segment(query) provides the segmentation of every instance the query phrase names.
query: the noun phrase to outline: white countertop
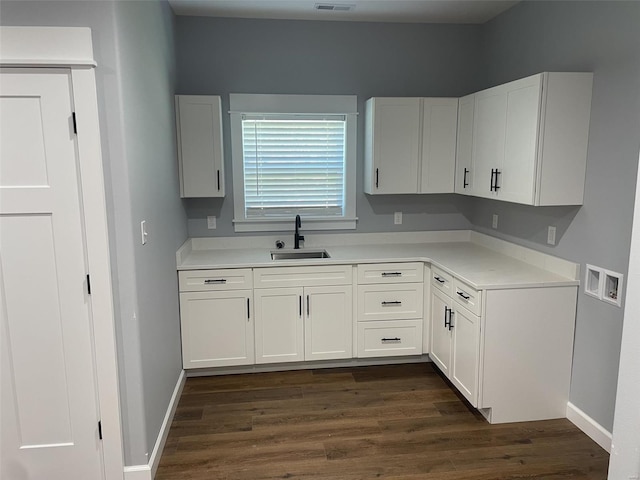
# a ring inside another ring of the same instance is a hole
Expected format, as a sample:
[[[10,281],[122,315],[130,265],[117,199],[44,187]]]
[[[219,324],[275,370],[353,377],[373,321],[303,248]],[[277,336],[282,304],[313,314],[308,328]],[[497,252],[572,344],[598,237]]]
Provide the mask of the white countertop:
[[[478,289],[494,289],[578,285],[578,266],[570,262],[474,232],[466,232],[466,236],[456,231],[450,236],[452,241],[430,241],[442,239],[442,231],[436,236],[423,232],[395,237],[380,235],[381,243],[372,243],[375,234],[352,234],[341,242],[339,237],[324,236],[325,245],[314,244],[307,249],[326,248],[331,258],[321,259],[271,260],[270,254],[273,249],[266,246],[274,244],[253,239],[251,246],[244,247],[249,242],[228,239],[220,240],[200,239],[188,240],[178,253],[178,270],[193,270],[219,268],[245,268],[398,262],[416,261],[429,263],[454,275]],[[244,248],[228,248],[235,244]],[[417,239],[420,243],[409,243]]]

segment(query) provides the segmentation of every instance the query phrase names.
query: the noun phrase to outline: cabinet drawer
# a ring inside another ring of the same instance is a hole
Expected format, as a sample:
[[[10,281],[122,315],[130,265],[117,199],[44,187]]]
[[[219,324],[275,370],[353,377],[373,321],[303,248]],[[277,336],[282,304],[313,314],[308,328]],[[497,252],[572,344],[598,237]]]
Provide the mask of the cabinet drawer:
[[[420,355],[422,352],[422,332],[423,324],[422,320],[403,320],[399,321],[383,321],[359,323],[357,331],[358,337],[358,350],[357,355],[359,358],[368,357],[377,357],[411,355]]]
[[[216,270],[199,270],[179,271],[179,292],[198,291],[206,291],[227,290],[248,289],[252,289],[252,273],[251,269],[220,269]]]
[[[453,285],[453,293],[452,297],[456,300],[456,302],[468,309],[471,312],[479,316],[481,313],[481,292],[463,282],[456,278],[454,278]]]
[[[444,293],[449,296],[453,296],[453,277],[449,274],[437,268],[432,266],[431,273],[431,281],[434,286]]]
[[[358,285],[358,321],[398,320],[403,319],[423,319],[423,283],[406,283],[408,284],[386,285]]]
[[[352,283],[352,271],[353,267],[350,265],[331,265],[327,266],[299,267],[288,267],[258,268],[253,270],[254,288],[260,288],[293,287],[318,286],[343,285]]]
[[[357,270],[357,280],[358,284],[399,283],[423,282],[424,263],[413,262],[415,263],[395,263],[373,264],[366,264],[358,265]]]

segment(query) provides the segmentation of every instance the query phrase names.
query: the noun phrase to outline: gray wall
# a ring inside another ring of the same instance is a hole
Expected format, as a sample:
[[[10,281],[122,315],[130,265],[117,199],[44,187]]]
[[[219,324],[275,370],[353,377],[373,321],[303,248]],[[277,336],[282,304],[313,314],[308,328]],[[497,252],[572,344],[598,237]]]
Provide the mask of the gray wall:
[[[475,200],[471,219],[476,230],[504,238],[582,264],[588,263],[626,274],[628,264],[640,139],[640,2],[523,2],[483,26],[486,87],[543,71],[594,71],[594,82],[584,205],[580,207],[529,207],[482,199]],[[623,315],[623,311],[579,292],[571,393],[570,400],[608,430],[612,429]],[[552,247],[545,245],[548,225],[557,225],[557,245]],[[499,231],[490,229],[492,213],[499,214]]]
[[[146,454],[151,452],[181,367],[175,260],[175,251],[186,237],[186,216],[179,199],[175,155],[173,116],[173,80],[175,70],[173,48],[173,15],[166,3],[149,2],[129,3],[105,1],[80,2],[70,1],[4,1],[0,2],[0,24],[7,25],[83,26],[91,28],[97,66],[96,75],[107,203],[116,322],[125,465],[147,464]],[[149,222],[150,241],[144,248],[139,243],[139,223],[143,218]]]
[[[124,132],[130,214],[129,218],[135,270],[136,308],[122,323],[129,325],[130,339],[138,342],[141,378],[130,378],[128,384],[138,382],[134,388],[141,388],[143,396],[140,412],[129,412],[129,423],[136,422],[135,413],[144,419],[144,442],[137,442],[130,454],[131,464],[147,463],[146,453],[150,454],[156,440],[178,377],[182,369],[175,252],[186,239],[186,216],[179,194],[176,154],[174,102],[175,82],[174,16],[167,2],[118,2],[116,4],[118,45],[120,57],[120,84],[122,96],[122,125]],[[145,219],[149,242],[143,246],[140,240],[140,223]],[[122,341],[130,341],[126,334]]]
[[[365,100],[373,96],[459,96],[473,90],[478,83],[477,72],[481,64],[480,35],[482,27],[466,25],[428,25],[303,21],[255,20],[197,17],[177,17],[177,33],[178,93],[222,95],[227,195],[225,199],[188,199],[189,236],[233,235],[233,205],[229,116],[228,93],[315,94],[354,94],[358,96],[359,119],[358,124],[359,140],[364,138],[363,118]],[[364,196],[363,177],[357,174],[357,232],[457,229],[471,228],[465,215],[467,199],[451,195]],[[217,230],[206,230],[206,215],[218,216]],[[403,211],[403,226],[393,225],[393,211]],[[363,171],[363,149],[358,147],[357,172]]]

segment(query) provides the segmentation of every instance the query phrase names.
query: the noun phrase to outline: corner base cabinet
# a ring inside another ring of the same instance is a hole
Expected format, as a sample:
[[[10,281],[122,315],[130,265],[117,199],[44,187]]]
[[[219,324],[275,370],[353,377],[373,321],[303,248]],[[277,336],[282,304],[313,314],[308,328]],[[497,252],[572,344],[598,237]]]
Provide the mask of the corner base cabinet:
[[[473,406],[478,408],[491,423],[502,423],[539,420],[565,417],[569,396],[577,290],[575,286],[502,289],[477,291],[446,272],[433,268],[431,302],[431,344],[430,357],[434,363]]]

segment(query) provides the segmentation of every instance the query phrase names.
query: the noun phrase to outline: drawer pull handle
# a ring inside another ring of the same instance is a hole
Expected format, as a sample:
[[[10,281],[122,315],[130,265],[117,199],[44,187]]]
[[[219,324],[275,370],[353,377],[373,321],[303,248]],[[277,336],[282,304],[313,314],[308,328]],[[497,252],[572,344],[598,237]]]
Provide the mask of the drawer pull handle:
[[[381,304],[383,306],[401,306],[403,302],[399,301],[382,301]]]
[[[382,343],[401,343],[401,338],[397,337],[393,337],[395,338],[383,338],[381,339]]]
[[[382,272],[382,277],[400,277],[402,276],[402,272]]]
[[[470,298],[470,296],[466,294],[462,291],[458,291],[457,294],[465,300],[469,300]]]
[[[207,279],[203,282],[206,284],[226,284],[227,280],[225,279]]]
[[[434,279],[440,283],[443,284],[445,283],[445,280],[439,277],[440,276],[435,276]]]

